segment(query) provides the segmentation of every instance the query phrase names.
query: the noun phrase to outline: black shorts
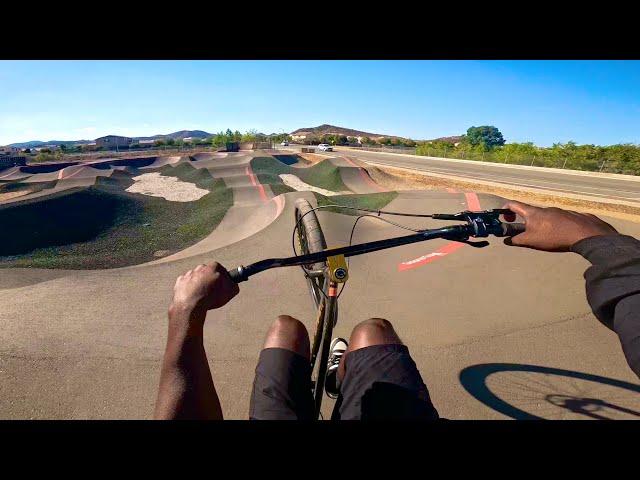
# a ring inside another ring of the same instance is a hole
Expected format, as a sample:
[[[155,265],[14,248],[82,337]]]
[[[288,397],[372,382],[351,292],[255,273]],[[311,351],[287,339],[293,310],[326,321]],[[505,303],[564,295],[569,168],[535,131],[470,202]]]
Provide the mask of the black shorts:
[[[340,392],[331,418],[336,420],[403,419],[435,420],[440,417],[431,402],[428,390],[406,346],[397,344],[371,346],[352,351],[344,357],[346,372],[340,387]],[[289,350],[278,348],[269,348],[261,351],[256,371],[250,405],[250,420],[313,420],[314,404],[311,389],[311,369],[309,360]]]

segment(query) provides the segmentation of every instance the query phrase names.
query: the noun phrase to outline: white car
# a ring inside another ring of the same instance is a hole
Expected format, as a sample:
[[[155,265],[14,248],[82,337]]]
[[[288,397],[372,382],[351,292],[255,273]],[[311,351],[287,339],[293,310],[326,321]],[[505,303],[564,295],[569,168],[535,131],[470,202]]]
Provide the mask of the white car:
[[[322,151],[333,151],[333,147],[328,144],[319,144],[318,147],[319,150]]]
[[[281,146],[289,146],[289,143],[287,141],[283,141],[282,143],[281,141]]]

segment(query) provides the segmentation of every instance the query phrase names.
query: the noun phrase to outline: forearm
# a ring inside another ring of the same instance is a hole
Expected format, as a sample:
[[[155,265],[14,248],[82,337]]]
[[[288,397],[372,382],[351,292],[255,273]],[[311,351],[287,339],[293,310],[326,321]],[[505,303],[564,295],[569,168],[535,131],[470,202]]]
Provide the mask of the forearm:
[[[204,319],[195,321],[182,318],[172,318],[170,313],[169,329],[166,350],[164,355],[157,401],[154,418],[159,419],[222,419],[222,413],[217,395],[210,371],[203,342],[202,324]]]
[[[608,235],[590,238],[577,243],[572,250],[590,261],[592,265],[585,273],[587,298],[597,318],[604,324],[618,334],[626,359],[635,373],[640,377],[640,241],[626,235]]]

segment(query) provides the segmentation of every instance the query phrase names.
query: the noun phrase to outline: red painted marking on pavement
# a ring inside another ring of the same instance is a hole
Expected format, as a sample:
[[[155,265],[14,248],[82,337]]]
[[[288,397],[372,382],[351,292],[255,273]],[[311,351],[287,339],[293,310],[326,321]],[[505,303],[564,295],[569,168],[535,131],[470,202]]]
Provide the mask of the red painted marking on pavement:
[[[481,209],[480,202],[478,197],[476,193],[470,192],[465,193],[465,194],[467,205],[468,210],[475,211],[480,211]]]
[[[58,179],[62,179],[65,178],[67,179],[75,175],[81,171],[82,171],[82,167],[79,167],[76,171],[65,177],[63,176],[63,172],[67,167],[66,167],[59,171]]]
[[[273,198],[273,199],[276,203],[277,210],[276,213],[276,218],[279,217],[283,210],[284,206],[284,197],[280,195],[278,196]]]
[[[452,253],[465,246],[465,244],[456,242],[451,242],[435,251],[415,259],[398,264],[398,271],[403,271],[418,267],[429,263]]]
[[[356,168],[357,168],[362,178],[376,189],[381,192],[386,191],[381,187],[377,184],[377,183],[373,181],[363,167],[360,167],[346,157],[343,157],[345,161],[346,161],[351,165]]]
[[[450,242],[439,249],[433,252],[411,260],[398,264],[398,271],[403,271],[418,267],[429,263],[456,251],[464,246],[465,244],[457,242]],[[465,197],[467,204],[467,209],[473,211],[477,211],[481,210],[480,202],[476,193],[470,192],[466,192]]]
[[[249,177],[253,186],[255,186],[258,190],[263,201],[264,202],[270,201],[266,194],[266,192],[263,185],[257,181],[257,177],[253,173],[250,167],[250,165],[247,165],[245,172]]]

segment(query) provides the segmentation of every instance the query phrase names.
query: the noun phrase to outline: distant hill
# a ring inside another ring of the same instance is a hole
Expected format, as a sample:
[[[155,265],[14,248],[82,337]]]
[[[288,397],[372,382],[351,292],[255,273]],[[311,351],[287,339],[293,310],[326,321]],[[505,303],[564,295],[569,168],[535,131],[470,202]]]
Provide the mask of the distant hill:
[[[30,141],[26,142],[9,144],[8,146],[19,148],[33,148],[40,147],[44,145],[72,145],[78,143],[88,143],[93,140],[67,140],[63,141],[57,140],[51,140],[49,141]]]
[[[326,124],[324,124],[317,127],[300,128],[290,133],[290,135],[304,135],[308,136],[339,135],[359,137],[368,137],[373,139],[384,138],[394,138],[406,140],[409,138],[393,135],[389,135],[362,131]],[[463,136],[448,136],[426,141],[445,141],[453,143],[460,142]]]
[[[192,137],[199,138],[206,138],[212,136],[212,134],[199,130],[183,130],[175,132],[168,134],[160,134],[148,137],[131,137],[140,140],[145,140],[168,139],[172,139],[176,140],[181,139]]]
[[[330,135],[339,135],[359,137],[368,137],[374,139],[386,137],[388,138],[407,139],[407,137],[403,137],[392,135],[386,135],[368,132],[326,124],[315,127],[300,128],[290,133],[290,135],[311,135],[315,136]],[[136,140],[150,140],[171,139],[175,140],[193,137],[202,139],[213,136],[213,134],[200,130],[183,130],[167,134],[160,134],[144,137],[130,137]],[[45,145],[65,145],[70,146],[78,144],[84,144],[93,142],[95,140],[57,140],[43,141],[35,140],[33,141],[15,143],[8,145],[17,148],[34,148],[41,147]],[[447,141],[453,143],[459,142],[463,136],[448,136],[430,140],[431,141]]]
[[[176,140],[192,137],[199,138],[206,138],[212,136],[212,134],[199,130],[183,130],[167,134],[160,134],[148,137],[130,137],[139,140],[145,140],[168,139],[170,138]],[[66,140],[62,141],[58,140],[52,140],[48,141],[32,141],[9,144],[8,146],[19,148],[33,148],[40,147],[44,145],[60,145],[64,144],[69,146],[77,144],[84,144],[93,142],[95,140]]]
[[[454,143],[454,144],[461,141],[463,137],[462,135],[457,135],[459,136],[453,136],[441,137],[428,141],[441,141],[445,142]]]
[[[316,136],[329,135],[339,135],[360,137],[381,138],[379,137],[402,138],[400,137],[367,132],[326,124],[324,124],[317,127],[300,128],[290,133],[290,135],[312,135]]]

